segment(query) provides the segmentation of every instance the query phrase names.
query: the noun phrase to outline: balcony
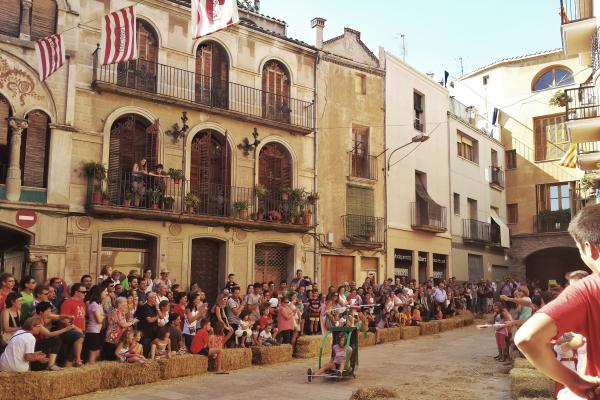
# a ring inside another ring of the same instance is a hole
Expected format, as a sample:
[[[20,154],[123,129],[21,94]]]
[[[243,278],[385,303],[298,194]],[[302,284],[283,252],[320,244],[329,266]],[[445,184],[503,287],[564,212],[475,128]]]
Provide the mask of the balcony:
[[[485,133],[487,136],[494,137],[494,134],[491,123],[485,118],[479,114],[478,110],[474,107],[465,105],[453,97],[450,97],[450,112],[456,117],[472,127]]]
[[[552,211],[548,210],[540,211],[534,218],[534,228],[535,232],[540,233],[563,232],[567,232],[571,217],[571,209],[560,210]]]
[[[308,201],[306,196],[295,198],[276,191],[269,192],[259,191],[254,188],[212,184],[204,185],[191,185],[190,181],[180,181],[167,176],[145,175],[132,176],[132,174],[108,170],[108,181],[102,183],[104,190],[100,191],[91,179],[88,184],[87,211],[91,214],[115,218],[126,218],[167,221],[178,223],[186,223],[210,226],[237,227],[248,229],[271,230],[282,232],[306,232],[313,227],[314,204]]]
[[[589,52],[590,38],[596,28],[596,21],[593,12],[593,0],[560,0],[561,33],[565,55],[570,56],[579,54]]]
[[[591,59],[592,71],[594,75],[600,68],[600,28],[598,28],[592,36],[591,43]]]
[[[365,248],[371,249],[382,248],[384,243],[384,218],[369,216],[349,214],[342,216],[342,223],[345,234],[342,242],[345,246]]]
[[[227,81],[222,81],[190,71],[141,59],[112,65],[99,65],[95,53],[92,86],[99,91],[106,90],[145,98],[151,101],[157,101],[244,119],[253,122],[264,123],[303,134],[308,134],[313,130],[314,124],[313,117],[314,103],[300,100]]]
[[[505,174],[502,168],[498,166],[489,166],[490,181],[489,183],[491,187],[502,191],[505,187]]]
[[[376,181],[378,178],[378,161],[377,157],[365,154],[361,154],[354,151],[348,152],[349,162],[349,176],[353,178],[363,179],[367,180]]]
[[[583,86],[578,88],[565,90],[566,104],[566,116],[567,126],[573,143],[595,142],[600,139],[600,134],[597,132],[600,127],[600,105],[598,102],[598,94],[595,86]]]
[[[491,227],[490,223],[480,221],[472,219],[464,219],[463,222],[463,237],[462,235],[464,241],[474,242],[486,244],[491,244],[492,242]]]
[[[416,230],[438,233],[446,232],[447,228],[447,208],[427,202],[421,201],[411,202],[411,227]]]
[[[596,142],[577,143],[578,160],[580,169],[587,171],[599,170],[598,163],[600,163],[600,142],[596,141]]]

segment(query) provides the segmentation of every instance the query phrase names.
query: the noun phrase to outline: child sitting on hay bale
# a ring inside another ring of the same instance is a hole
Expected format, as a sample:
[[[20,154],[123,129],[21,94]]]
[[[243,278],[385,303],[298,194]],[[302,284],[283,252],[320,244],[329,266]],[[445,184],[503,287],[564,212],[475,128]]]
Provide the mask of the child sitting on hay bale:
[[[223,324],[219,322],[216,323],[214,330],[211,327],[210,319],[203,319],[200,323],[200,329],[197,331],[192,343],[190,350],[191,353],[206,356],[215,360],[217,374],[227,374],[222,368],[223,346],[224,336],[223,334],[224,328]]]
[[[123,362],[132,363],[143,363],[146,361],[145,357],[141,354],[136,353],[133,349],[137,343],[136,339],[136,335],[134,331],[128,330],[122,336],[120,341],[117,346],[115,351],[115,355],[119,361]]]

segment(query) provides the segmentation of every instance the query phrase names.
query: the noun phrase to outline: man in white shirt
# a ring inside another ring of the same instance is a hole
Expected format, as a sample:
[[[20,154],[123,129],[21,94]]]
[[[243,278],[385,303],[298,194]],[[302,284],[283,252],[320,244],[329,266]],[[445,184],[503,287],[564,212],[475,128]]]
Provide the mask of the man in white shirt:
[[[42,322],[40,317],[35,316],[26,320],[23,325],[21,330],[18,330],[11,338],[4,352],[0,357],[0,371],[15,372],[27,372],[30,368],[29,363],[35,361],[42,363],[47,363],[48,359],[44,353],[40,351],[36,352],[35,347],[36,340],[34,336],[39,334],[40,328]]]

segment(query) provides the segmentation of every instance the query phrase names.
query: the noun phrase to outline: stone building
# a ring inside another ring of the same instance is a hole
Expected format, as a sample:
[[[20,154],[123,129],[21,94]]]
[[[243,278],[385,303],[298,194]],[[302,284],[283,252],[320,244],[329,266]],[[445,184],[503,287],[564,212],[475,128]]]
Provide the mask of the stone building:
[[[315,206],[298,190],[315,191],[315,47],[287,37],[285,22],[241,8],[240,24],[198,40],[191,40],[189,1],[150,0],[136,6],[139,60],[102,67],[96,58],[101,16],[113,10],[104,2],[35,0],[32,11],[26,10],[30,2],[17,0],[3,3],[4,13],[0,15],[0,86],[2,122],[9,116],[10,126],[0,124],[0,169],[1,175],[0,204],[2,270],[12,270],[18,275],[32,271],[43,277],[61,276],[73,282],[86,272],[96,276],[104,264],[126,272],[132,269],[170,270],[172,278],[185,285],[198,281],[211,297],[229,273],[235,273],[241,286],[257,281],[277,281],[289,278],[298,267],[313,277]],[[79,28],[65,32],[68,64],[42,84],[36,76],[32,40],[80,24]],[[93,162],[105,167],[106,173],[94,173]],[[21,24],[14,24],[11,16],[20,15]],[[159,164],[171,175],[158,174]],[[33,16],[28,28],[28,11]],[[32,267],[30,260],[42,261]]]

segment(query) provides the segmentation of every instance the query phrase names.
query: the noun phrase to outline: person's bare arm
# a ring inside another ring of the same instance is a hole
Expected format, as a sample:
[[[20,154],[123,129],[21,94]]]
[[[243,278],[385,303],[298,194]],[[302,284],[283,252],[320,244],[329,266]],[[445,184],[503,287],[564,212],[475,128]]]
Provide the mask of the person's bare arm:
[[[533,303],[532,304],[531,300],[527,300],[522,298],[512,298],[505,295],[501,295],[500,298],[501,300],[511,302],[516,304],[519,305],[527,307],[532,307]]]
[[[517,332],[515,336],[515,344],[532,364],[540,371],[552,379],[565,385],[575,394],[581,397],[592,399],[600,398],[600,378],[594,377],[582,377],[559,362],[548,344],[557,335],[557,325],[548,315],[541,313],[537,313],[527,320]]]

